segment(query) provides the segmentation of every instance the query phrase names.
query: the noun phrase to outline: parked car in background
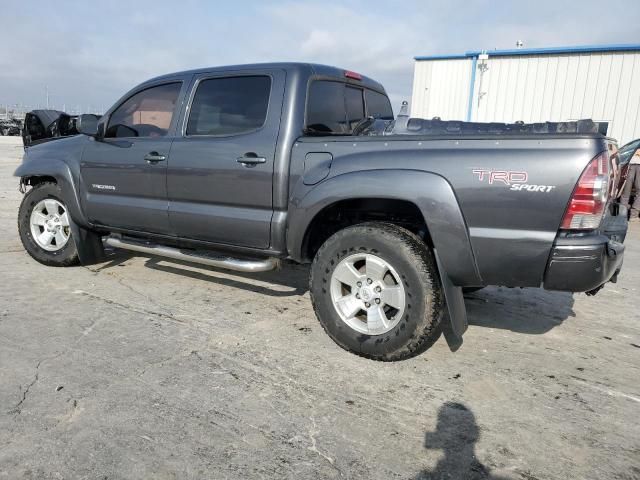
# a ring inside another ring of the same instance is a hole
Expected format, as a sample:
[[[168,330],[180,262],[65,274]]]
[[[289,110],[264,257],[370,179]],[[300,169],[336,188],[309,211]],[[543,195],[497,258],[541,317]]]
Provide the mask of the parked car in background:
[[[22,121],[18,119],[5,119],[0,121],[0,136],[20,136],[22,129]]]
[[[35,260],[53,267],[100,261],[104,243],[113,247],[244,272],[274,270],[283,259],[310,264],[310,297],[318,319],[329,336],[342,348],[371,359],[388,361],[409,358],[426,350],[443,331],[452,351],[459,347],[468,324],[462,289],[487,286],[530,287],[595,294],[606,282],[615,281],[622,265],[627,219],[618,213],[614,198],[619,173],[616,141],[605,136],[593,121],[528,124],[490,124],[414,119],[402,114],[395,118],[383,85],[355,72],[319,65],[284,63],[221,67],[175,73],[150,80],[129,91],[99,120],[82,114],[75,122],[81,134],[25,149],[24,160],[15,173],[25,194],[17,218],[22,245]]]

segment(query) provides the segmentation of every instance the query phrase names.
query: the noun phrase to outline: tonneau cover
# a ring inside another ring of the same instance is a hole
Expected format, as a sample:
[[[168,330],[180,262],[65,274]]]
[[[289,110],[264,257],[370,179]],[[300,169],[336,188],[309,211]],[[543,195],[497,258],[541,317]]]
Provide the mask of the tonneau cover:
[[[457,136],[496,135],[506,135],[520,136],[530,134],[599,134],[607,136],[608,122],[595,122],[590,119],[585,119],[573,121],[553,122],[527,123],[522,122],[508,123],[493,122],[489,123],[457,121],[446,121],[436,117],[432,119],[412,118],[408,117],[406,101],[404,102],[400,112],[395,120],[390,122],[375,121],[365,134],[372,135],[427,135],[440,136],[453,135]]]

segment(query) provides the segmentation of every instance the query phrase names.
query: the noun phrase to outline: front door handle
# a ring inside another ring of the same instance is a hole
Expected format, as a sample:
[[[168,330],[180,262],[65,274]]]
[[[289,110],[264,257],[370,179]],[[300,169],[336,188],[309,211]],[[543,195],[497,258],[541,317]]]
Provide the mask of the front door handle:
[[[252,152],[248,152],[243,156],[237,158],[237,162],[242,164],[246,167],[254,167],[258,164],[262,164],[266,163],[266,157],[261,157],[256,154]]]
[[[144,160],[148,163],[153,164],[166,160],[166,156],[162,155],[155,151],[152,151],[145,155]]]

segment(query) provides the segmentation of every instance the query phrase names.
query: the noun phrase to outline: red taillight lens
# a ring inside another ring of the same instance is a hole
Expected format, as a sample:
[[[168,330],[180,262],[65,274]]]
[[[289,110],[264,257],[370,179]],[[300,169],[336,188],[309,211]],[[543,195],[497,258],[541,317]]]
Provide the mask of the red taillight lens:
[[[592,160],[582,174],[574,191],[561,225],[561,229],[574,230],[596,229],[600,224],[608,201],[613,190],[614,175],[608,151],[605,151]]]

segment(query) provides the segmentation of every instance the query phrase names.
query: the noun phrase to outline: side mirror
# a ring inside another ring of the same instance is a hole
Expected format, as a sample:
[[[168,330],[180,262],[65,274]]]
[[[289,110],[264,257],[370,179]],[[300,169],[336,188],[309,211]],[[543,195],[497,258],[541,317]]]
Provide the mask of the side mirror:
[[[106,133],[106,122],[104,121],[100,122],[101,117],[97,117],[96,119],[98,123],[97,124],[97,134],[96,138],[98,139],[102,139],[105,137]]]
[[[96,115],[88,114],[83,114],[78,116],[76,120],[76,128],[79,133],[90,136],[97,136],[98,132],[98,118]]]

